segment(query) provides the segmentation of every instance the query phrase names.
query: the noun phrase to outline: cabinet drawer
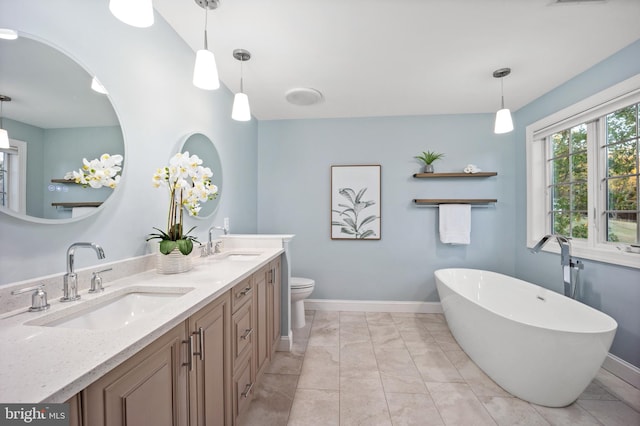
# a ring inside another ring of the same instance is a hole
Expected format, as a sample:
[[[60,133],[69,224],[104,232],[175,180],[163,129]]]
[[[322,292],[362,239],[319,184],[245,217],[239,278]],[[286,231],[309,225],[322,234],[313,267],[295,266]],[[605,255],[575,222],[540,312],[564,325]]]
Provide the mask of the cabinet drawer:
[[[250,277],[235,285],[232,290],[232,312],[236,312],[238,308],[248,301],[252,299],[253,287],[252,278]]]
[[[253,310],[253,303],[249,302],[244,304],[238,311],[234,313],[232,317],[233,337],[233,352],[232,357],[233,361],[233,365],[236,366],[236,362],[247,352],[251,352],[253,345],[255,333],[254,331]]]
[[[234,379],[234,394],[233,392],[234,415],[235,419],[245,411],[246,411],[251,401],[253,394],[254,383],[252,380],[253,374],[252,370],[253,366],[252,356],[247,356],[242,362],[239,370]]]

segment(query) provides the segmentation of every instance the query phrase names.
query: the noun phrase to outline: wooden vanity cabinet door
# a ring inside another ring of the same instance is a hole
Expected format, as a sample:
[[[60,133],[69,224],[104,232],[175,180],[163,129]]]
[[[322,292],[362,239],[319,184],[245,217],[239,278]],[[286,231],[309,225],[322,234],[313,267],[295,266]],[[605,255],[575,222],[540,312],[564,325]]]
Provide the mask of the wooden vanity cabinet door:
[[[75,395],[65,402],[70,405],[69,416],[69,426],[83,426],[82,407],[82,402],[81,393]]]
[[[256,378],[260,377],[264,371],[269,357],[269,338],[268,333],[269,325],[267,295],[267,281],[271,271],[268,264],[254,274],[254,301],[255,307],[256,329],[255,349],[254,354],[256,365]]]
[[[227,292],[210,304],[190,317],[189,324],[189,329],[194,337],[194,365],[190,377],[190,426],[223,426],[232,424],[231,343],[231,292]],[[202,350],[202,357],[198,354]]]
[[[86,397],[84,409],[87,416],[87,424],[93,426],[138,426],[143,425],[166,426],[188,425],[188,367],[182,364],[187,361],[187,351],[184,342],[186,338],[186,324],[182,323],[159,338],[141,351],[89,386],[86,390]]]
[[[270,263],[271,272],[268,287],[269,332],[271,351],[272,353],[277,350],[281,336],[281,259],[278,257]]]

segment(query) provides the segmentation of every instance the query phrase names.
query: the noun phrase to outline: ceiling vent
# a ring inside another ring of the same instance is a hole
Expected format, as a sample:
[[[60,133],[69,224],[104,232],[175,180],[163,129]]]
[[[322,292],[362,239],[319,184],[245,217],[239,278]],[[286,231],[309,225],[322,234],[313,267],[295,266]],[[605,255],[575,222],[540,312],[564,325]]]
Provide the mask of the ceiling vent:
[[[315,89],[309,88],[294,88],[285,93],[285,97],[288,102],[295,105],[302,106],[307,106],[316,104],[322,101],[323,97],[322,93]]]

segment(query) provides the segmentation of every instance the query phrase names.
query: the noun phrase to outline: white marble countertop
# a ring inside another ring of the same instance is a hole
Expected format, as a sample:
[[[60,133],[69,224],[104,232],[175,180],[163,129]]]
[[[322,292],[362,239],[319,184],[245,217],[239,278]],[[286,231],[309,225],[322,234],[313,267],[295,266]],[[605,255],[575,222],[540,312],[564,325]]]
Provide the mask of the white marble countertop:
[[[51,309],[40,313],[27,312],[25,308],[0,316],[0,402],[7,403],[63,402],[130,357],[267,263],[285,251],[280,247],[262,247],[253,250],[262,253],[251,260],[234,261],[215,256],[197,259],[192,271],[173,275],[161,275],[152,270],[110,282],[105,282],[105,292],[96,294],[80,293],[82,297],[77,302],[64,303],[50,299]],[[54,315],[83,303],[90,303],[96,299],[130,286],[187,287],[194,289],[123,327],[94,330],[29,325],[25,324],[46,316]],[[223,253],[243,250],[235,247],[227,247]]]

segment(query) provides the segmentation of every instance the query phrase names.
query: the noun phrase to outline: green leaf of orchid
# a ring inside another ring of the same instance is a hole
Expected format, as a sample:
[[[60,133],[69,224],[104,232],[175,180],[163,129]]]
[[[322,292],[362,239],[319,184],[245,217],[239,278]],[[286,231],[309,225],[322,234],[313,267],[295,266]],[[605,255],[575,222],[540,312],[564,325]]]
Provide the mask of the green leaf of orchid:
[[[164,240],[160,242],[159,247],[161,253],[167,255],[170,253],[178,246],[176,241],[166,240]]]
[[[181,239],[176,242],[179,250],[183,255],[187,255],[190,254],[193,248],[193,244],[191,240],[189,239]]]

